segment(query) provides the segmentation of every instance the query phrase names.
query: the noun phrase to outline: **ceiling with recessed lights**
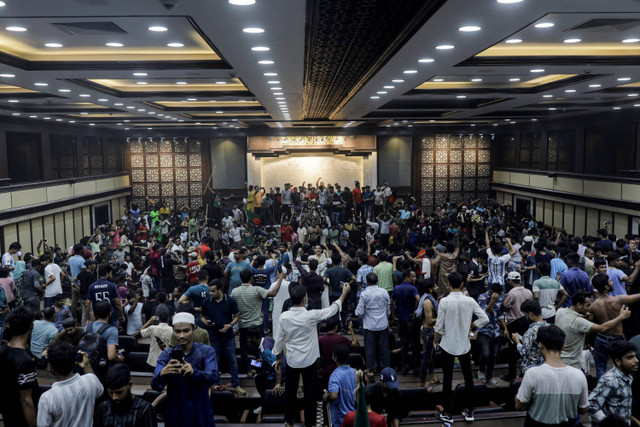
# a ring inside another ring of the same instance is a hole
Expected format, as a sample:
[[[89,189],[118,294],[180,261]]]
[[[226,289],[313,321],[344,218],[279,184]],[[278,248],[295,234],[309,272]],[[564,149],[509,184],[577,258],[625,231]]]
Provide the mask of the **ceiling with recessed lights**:
[[[640,0],[408,0],[400,2],[388,0],[222,0],[200,1],[178,0],[6,0],[0,3],[0,115],[123,129],[222,128],[252,129],[287,128],[375,128],[387,126],[497,125],[508,122],[545,119],[640,107]]]

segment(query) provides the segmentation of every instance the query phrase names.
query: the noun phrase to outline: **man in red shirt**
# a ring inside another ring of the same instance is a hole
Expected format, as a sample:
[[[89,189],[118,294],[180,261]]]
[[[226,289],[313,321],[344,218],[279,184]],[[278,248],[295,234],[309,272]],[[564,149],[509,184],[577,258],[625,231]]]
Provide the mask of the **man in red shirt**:
[[[287,223],[285,223],[280,227],[282,241],[283,243],[290,242],[291,242],[291,238],[293,231],[293,229],[291,225]]]
[[[363,200],[359,182],[355,180],[355,188],[352,190],[353,200],[355,208],[355,216],[359,218],[362,218],[363,214]]]
[[[198,273],[201,268],[201,266],[197,259],[198,254],[194,251],[189,253],[190,262],[187,265],[186,270],[186,274],[188,278],[189,283],[198,283]]]
[[[345,345],[348,347],[358,347],[359,345],[357,338],[354,333],[352,323],[349,324],[349,331],[351,335],[351,339],[337,333],[339,326],[339,322],[337,316],[329,318],[326,322],[328,331],[327,334],[320,336],[318,340],[322,363],[322,384],[323,388],[327,388],[329,378],[337,366],[332,357],[334,347],[339,344]]]
[[[369,420],[370,427],[387,427],[387,421],[385,417],[373,411],[370,403],[374,397],[373,388],[369,387],[365,387],[364,390],[365,399],[367,403],[367,409]],[[355,423],[356,411],[351,411],[346,414],[343,420],[342,427],[353,427]],[[356,399],[358,399],[362,392],[359,389],[356,393]]]

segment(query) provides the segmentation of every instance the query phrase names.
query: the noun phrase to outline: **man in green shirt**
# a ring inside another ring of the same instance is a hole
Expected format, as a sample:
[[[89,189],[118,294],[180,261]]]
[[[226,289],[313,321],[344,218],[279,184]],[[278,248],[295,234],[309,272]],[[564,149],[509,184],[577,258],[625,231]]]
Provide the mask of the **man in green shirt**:
[[[373,272],[377,275],[378,279],[378,287],[382,288],[390,293],[394,290],[393,279],[393,265],[387,261],[387,253],[380,251],[377,256],[380,262],[374,267]]]

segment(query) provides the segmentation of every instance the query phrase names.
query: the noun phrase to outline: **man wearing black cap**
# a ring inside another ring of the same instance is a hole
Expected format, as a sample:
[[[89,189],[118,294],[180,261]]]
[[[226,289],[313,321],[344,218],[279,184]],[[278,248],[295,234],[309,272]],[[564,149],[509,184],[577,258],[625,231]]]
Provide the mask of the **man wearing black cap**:
[[[392,368],[387,367],[382,370],[380,376],[380,382],[373,384],[367,385],[367,396],[372,398],[367,400],[373,411],[380,414],[387,413],[387,420],[393,427],[398,427],[401,420],[401,409],[399,384],[396,371]]]

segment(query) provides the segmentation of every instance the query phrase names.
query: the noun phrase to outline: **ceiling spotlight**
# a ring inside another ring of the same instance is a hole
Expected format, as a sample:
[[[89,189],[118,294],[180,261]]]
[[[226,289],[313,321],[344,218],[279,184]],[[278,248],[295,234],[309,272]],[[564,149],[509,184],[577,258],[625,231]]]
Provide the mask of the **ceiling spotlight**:
[[[619,110],[622,108],[618,106],[617,107],[613,107],[613,110]]]
[[[218,85],[224,85],[228,83],[224,81],[223,81],[216,81],[215,84]]]
[[[148,74],[145,72],[135,72],[134,71],[133,76],[143,77],[146,77]]]
[[[98,102],[108,102],[108,99],[104,98],[100,98],[99,100],[98,98]]]
[[[274,61],[272,60],[262,60],[257,62],[260,64],[263,65],[269,65],[274,64]]]
[[[255,0],[228,0],[229,3],[233,5],[246,6],[255,4]]]
[[[1,73],[0,76],[0,78],[14,78],[15,76],[14,74],[6,73]]]
[[[184,44],[179,42],[172,42],[167,44],[168,47],[177,48],[185,47],[184,46]]]
[[[375,93],[380,94],[386,94],[389,92],[385,91],[378,91]]]
[[[510,78],[509,81],[512,82],[517,82],[521,80],[520,78]]]
[[[6,3],[4,1],[0,1],[0,7],[2,7],[6,6]]]
[[[276,80],[272,80],[267,82],[269,84],[280,84],[280,81]]]
[[[186,100],[192,102],[197,101],[197,98],[189,98]]]
[[[550,94],[547,94],[543,95],[543,98],[553,98],[554,95]]]
[[[564,43],[569,44],[580,43],[582,40],[578,38],[572,38],[564,40]]]
[[[430,58],[423,58],[418,60],[419,63],[433,63],[434,61],[434,59]]]
[[[114,103],[114,106],[122,106],[125,104],[121,103]]]
[[[276,90],[282,90],[282,88],[280,87],[272,87],[269,89],[274,90],[278,91]]]
[[[556,111],[556,108],[555,107],[551,107],[550,106],[549,111]]]
[[[590,84],[589,87],[592,88],[598,88],[602,86],[601,84]]]
[[[402,79],[393,79],[392,82],[397,83],[402,83],[405,81]]]
[[[19,100],[15,99],[11,99],[7,101],[10,103],[16,103],[20,102]]]
[[[387,85],[382,87],[385,89],[392,89],[396,87],[391,85]]]
[[[20,113],[15,112],[11,114],[14,116],[19,116],[22,114]]]
[[[64,93],[68,93],[72,91],[69,89],[59,89],[58,92]]]
[[[522,43],[522,39],[514,38],[513,39],[509,39],[505,41],[505,43],[512,44]]]
[[[521,2],[524,0],[497,0],[498,3],[505,4],[512,4]]]
[[[284,100],[287,98],[283,97],[278,97],[274,99],[278,100]]]
[[[36,86],[48,86],[48,83],[41,82],[37,82],[33,84]]]
[[[569,89],[565,90],[565,93],[574,93],[577,91],[574,89]]]
[[[473,82],[481,82],[484,80],[481,78],[474,78],[470,80]]]
[[[415,70],[409,69],[411,70],[404,70],[403,73],[406,74],[415,74],[419,71]]]
[[[59,43],[46,43],[45,46],[51,48],[59,48],[63,47],[63,45]]]
[[[467,97],[464,95],[459,95],[457,96],[456,97],[456,98],[460,99],[464,99]]]
[[[444,79],[442,78],[436,78],[432,80],[435,82],[444,82]]]
[[[282,92],[274,92],[274,93],[275,96],[279,96],[285,94]]]
[[[535,23],[535,28],[537,28],[541,29],[554,27],[555,24],[551,22],[544,22],[536,24]]]
[[[441,50],[450,50],[455,48],[455,46],[454,45],[450,45],[444,44],[445,45],[440,45],[436,46],[436,49]]]
[[[135,83],[138,85],[146,85],[149,83],[145,81],[139,81]]]
[[[178,81],[177,83],[176,81],[176,85],[187,85],[187,82],[182,81]]]
[[[110,42],[106,43],[106,46],[111,47],[121,47],[125,46],[121,43],[117,42]]]
[[[134,109],[137,107],[133,106],[128,106],[125,108],[130,109]]]
[[[253,34],[263,33],[264,31],[264,29],[256,27],[249,27],[243,29],[243,32]]]
[[[629,77],[620,77],[622,78],[618,78],[617,81],[629,81],[632,79]]]
[[[24,27],[18,26],[10,26],[6,27],[7,32],[8,31],[17,32],[24,32],[28,30]]]
[[[626,39],[622,40],[622,43],[635,43],[640,42],[640,39],[638,38],[628,38],[630,39]]]
[[[626,96],[631,97],[636,97],[639,95],[636,93],[631,93],[633,94],[629,94]]]
[[[152,26],[148,28],[149,31],[158,32],[166,32],[167,30],[167,28],[162,26]]]
[[[545,69],[531,69],[530,72],[533,73],[541,73],[545,72]]]
[[[378,99],[381,97],[379,96],[370,96],[370,99]]]
[[[262,52],[263,51],[269,51],[270,49],[269,47],[263,46],[255,46],[257,47],[252,47],[251,50],[254,51]]]
[[[263,73],[264,76],[277,76],[278,74],[274,72],[266,72],[268,73]]]
[[[464,26],[459,28],[459,31],[464,32],[473,32],[480,31],[481,29],[481,27],[477,26]]]
[[[224,112],[222,111],[217,111],[214,113],[218,114],[222,114]]]
[[[89,123],[89,126],[95,126],[95,123]]]

